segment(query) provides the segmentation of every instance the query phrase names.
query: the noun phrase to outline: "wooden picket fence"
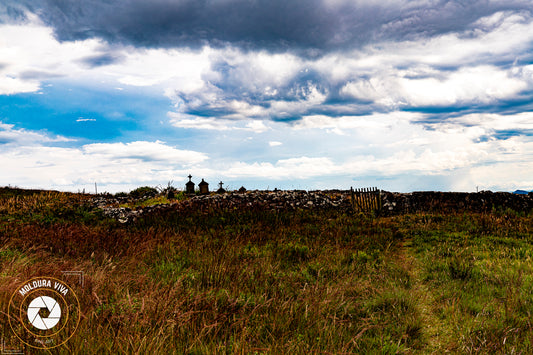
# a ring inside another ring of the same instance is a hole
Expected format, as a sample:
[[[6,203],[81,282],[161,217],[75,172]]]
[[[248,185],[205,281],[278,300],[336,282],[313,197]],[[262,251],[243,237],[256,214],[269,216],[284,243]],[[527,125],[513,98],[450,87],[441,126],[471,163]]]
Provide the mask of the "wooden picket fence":
[[[361,188],[355,189],[351,188],[351,201],[352,207],[354,211],[363,212],[380,212],[382,208],[381,190],[380,190],[375,187],[371,188]]]

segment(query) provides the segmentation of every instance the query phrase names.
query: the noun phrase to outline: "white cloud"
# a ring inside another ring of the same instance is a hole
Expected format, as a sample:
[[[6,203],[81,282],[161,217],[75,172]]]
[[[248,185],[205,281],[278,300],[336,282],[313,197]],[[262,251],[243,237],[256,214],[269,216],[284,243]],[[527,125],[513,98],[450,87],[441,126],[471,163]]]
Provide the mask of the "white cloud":
[[[268,93],[272,94],[275,88],[285,85],[296,75],[301,71],[305,63],[302,59],[289,53],[272,54],[264,51],[256,52],[244,52],[235,48],[224,48],[226,49],[211,50],[210,61],[213,65],[210,72],[204,74],[205,79],[210,82],[227,81],[235,81],[242,85],[243,94],[264,90]],[[220,68],[224,69],[223,73],[219,68]]]
[[[266,125],[265,124],[263,121],[258,120],[254,120],[247,123],[246,124],[246,129],[252,131],[256,133],[262,133],[267,131],[271,129],[271,128]]]
[[[515,77],[507,71],[491,66],[480,66],[469,68],[462,68],[454,72],[444,74],[440,77],[414,78],[406,77],[402,70],[390,75],[347,83],[340,92],[358,99],[374,101],[381,105],[390,106],[406,105],[419,106],[435,105],[439,106],[452,105],[460,103],[489,103],[501,99],[510,98],[528,87],[528,83],[521,78]]]
[[[0,94],[12,94],[38,91],[42,80],[60,77],[72,78],[87,83],[107,82],[112,79],[116,83],[134,86],[149,86],[164,85],[177,88],[185,92],[197,90],[203,86],[202,74],[209,69],[210,49],[206,48],[202,51],[157,49],[143,50],[130,47],[120,47],[112,48],[102,40],[92,39],[82,41],[60,42],[54,38],[52,29],[43,25],[35,16],[31,16],[31,21],[21,25],[0,24],[0,57],[5,67],[0,67]],[[101,55],[110,55],[121,59],[114,63],[93,67],[87,65],[86,60]]]
[[[330,178],[350,184],[351,179],[366,176],[389,178],[391,186],[405,186],[405,176],[449,176],[449,188],[471,191],[476,185],[494,189],[511,188],[529,188],[533,183],[529,177],[533,175],[533,142],[530,136],[517,136],[504,140],[478,140],[483,136],[494,132],[490,126],[494,121],[502,130],[529,124],[527,113],[507,117],[470,115],[445,124],[435,125],[432,130],[424,130],[419,124],[413,124],[407,113],[398,113],[401,119],[395,121],[393,113],[366,117],[343,117],[338,120],[346,135],[340,136],[319,135],[320,142],[315,141],[313,132],[330,129],[332,118],[314,117],[303,119],[304,125],[282,132],[277,125],[271,126],[272,130],[265,133],[265,153],[273,145],[281,158],[265,161],[260,151],[246,161],[224,155],[211,160],[206,153],[180,149],[161,142],[97,143],[74,148],[53,146],[54,139],[37,132],[16,129],[10,125],[0,124],[1,132],[10,132],[10,143],[3,145],[0,163],[4,168],[0,183],[31,187],[58,188],[72,190],[94,186],[94,181],[107,190],[123,190],[124,186],[155,185],[182,178],[190,173],[209,179],[231,179],[238,183],[255,179],[265,182],[303,181]],[[302,145],[307,154],[296,153],[294,148]],[[469,122],[482,122],[478,126],[464,127]],[[300,134],[302,130],[308,130],[304,136]],[[276,140],[272,137],[280,137],[284,142]]]
[[[530,160],[528,161],[519,161],[512,164],[505,162],[501,162],[484,166],[475,166],[470,169],[470,179],[478,186],[480,190],[507,191],[513,191],[517,189],[532,189],[533,185],[533,168]],[[460,189],[464,189],[464,186],[460,185],[453,188]]]
[[[335,172],[335,167],[329,158],[320,157],[316,158],[303,157],[279,160],[274,164],[266,162],[245,163],[243,162],[232,163],[228,169],[222,172],[223,175],[233,178],[262,177],[267,176],[271,179],[276,180],[285,179],[296,176],[301,179],[322,175],[328,175]]]
[[[93,186],[94,182],[104,185],[115,184],[118,189],[125,185],[153,184],[160,184],[187,175],[188,168],[206,173],[205,169],[197,166],[208,159],[207,155],[199,152],[177,149],[158,141],[154,142],[139,141],[128,143],[106,143],[85,145],[79,148],[68,148],[48,146],[43,146],[38,144],[23,146],[7,146],[0,157],[0,163],[4,168],[0,184],[9,184],[27,187],[59,188],[70,190],[75,190],[85,186]]]
[[[77,76],[81,79],[86,71],[78,61],[82,58],[93,55],[99,52],[101,48],[105,47],[102,41],[91,39],[83,41],[67,42],[60,43],[53,36],[52,29],[44,26],[34,16],[31,22],[21,25],[0,24],[0,57],[6,66],[0,69],[0,94],[13,94],[25,92],[34,92],[40,90],[40,82],[44,79],[62,76]]]
[[[215,130],[223,131],[230,130],[229,121],[216,119],[212,117],[208,118],[199,117],[190,115],[182,114],[175,112],[170,112],[166,114],[170,119],[171,124],[175,127],[179,128],[192,129]]]
[[[269,146],[272,147],[280,146],[284,143],[277,141],[269,141]]]
[[[211,50],[207,47],[200,51],[192,51],[184,49],[172,49],[168,50],[162,49],[152,49],[143,51],[133,48],[128,48],[123,51],[124,60],[118,63],[106,67],[102,69],[104,73],[112,77],[116,77],[119,83],[135,86],[144,86],[165,85],[184,92],[190,92],[202,89],[204,85],[202,78],[203,73],[207,71],[210,65],[209,58]]]
[[[36,132],[23,129],[14,129],[14,125],[2,123],[0,120],[0,144],[5,144],[11,146],[22,146],[56,142],[68,142],[73,140],[71,139],[60,136],[53,137],[45,133]]]
[[[127,143],[96,143],[82,146],[82,151],[87,154],[101,157],[112,160],[129,160],[133,162],[140,161],[154,162],[155,161],[181,165],[194,164],[202,162],[206,160],[207,156],[202,153],[186,150],[182,150],[171,147],[160,141],[153,142],[139,141]]]
[[[112,46],[97,39],[62,43],[55,39],[52,30],[34,19],[23,25],[0,25],[0,95],[39,91],[43,81],[61,77],[85,85],[104,85],[117,89],[125,86],[148,86],[168,97],[175,105],[174,112],[168,112],[169,123],[175,128],[201,130],[214,136],[220,131],[237,138],[240,132],[254,132],[250,145],[255,156],[224,156],[215,163],[204,153],[179,149],[162,142],[98,143],[75,148],[52,146],[54,142],[64,142],[68,139],[0,123],[1,165],[6,168],[1,178],[7,183],[35,185],[39,182],[68,186],[95,181],[114,183],[132,183],[171,179],[191,168],[207,177],[218,174],[232,178],[285,179],[308,179],[325,176],[388,176],[401,174],[426,175],[451,174],[460,170],[466,178],[458,182],[451,178],[457,188],[473,182],[490,186],[531,186],[532,136],[515,136],[505,140],[496,139],[498,131],[531,132],[533,116],[528,112],[511,115],[495,114],[473,114],[429,122],[425,114],[393,111],[402,106],[489,104],[516,97],[524,91],[533,89],[533,66],[521,63],[522,58],[528,58],[533,37],[533,21],[524,14],[500,13],[480,21],[470,31],[411,41],[375,43],[357,51],[332,53],[318,59],[300,58],[290,53],[246,52],[233,48],[173,49],[146,49]],[[121,60],[97,67],[86,65],[85,59],[110,53]],[[337,90],[350,102],[331,103],[327,98]],[[271,120],[291,119],[291,126]],[[357,114],[377,109],[387,113]],[[79,117],[78,122],[95,120]],[[353,103],[350,99],[369,101]]]
[[[395,68],[399,66],[406,67],[426,66],[433,67],[443,66],[451,68],[462,66],[477,66],[480,62],[504,60],[513,61],[521,54],[526,54],[533,39],[533,23],[532,18],[524,13],[516,14],[501,12],[479,20],[478,25],[473,24],[473,30],[469,31],[407,41],[388,42],[374,43],[343,57],[336,54],[327,56],[316,62],[323,72],[331,72],[344,73],[357,71],[364,72]],[[485,23],[494,22],[495,26],[481,26]]]
[[[457,147],[446,150],[435,151],[431,147],[417,153],[415,149],[407,148],[389,152],[390,155],[381,156],[365,155],[354,156],[341,163],[335,163],[328,157],[304,157],[279,160],[275,163],[263,162],[246,163],[242,162],[234,163],[220,174],[232,178],[260,178],[268,176],[269,180],[299,180],[335,176],[339,177],[348,176],[356,177],[361,176],[389,177],[392,179],[396,176],[439,176],[452,174],[457,171],[466,171],[466,175],[470,176],[469,182],[475,181],[477,185],[489,186],[494,189],[500,189],[508,187],[521,188],[533,186],[533,179],[527,177],[533,176],[533,167],[524,161],[516,161],[526,149],[523,141],[514,139],[510,141],[472,144],[467,147]],[[472,190],[472,185],[465,185],[451,178],[452,188]],[[509,182],[501,183],[500,176],[512,177]],[[525,143],[529,148],[533,148],[533,142]]]
[[[336,129],[343,130],[366,129],[370,130],[375,129],[385,129],[391,126],[422,119],[426,116],[424,114],[413,112],[407,112],[395,111],[397,112],[383,113],[376,113],[369,115],[332,117],[324,115],[317,115],[305,116],[294,124],[294,128],[298,130],[305,129]],[[335,133],[339,132],[331,132]]]
[[[5,74],[0,76],[0,95],[8,95],[20,93],[33,92],[40,90],[40,84],[38,81],[34,81],[22,80],[18,78],[14,78]]]
[[[491,133],[497,130],[515,130],[519,132],[523,132],[528,131],[533,132],[533,112],[522,112],[516,114],[508,115],[484,113],[478,114],[471,114],[457,117],[449,120],[450,123],[461,125],[466,125],[478,127],[485,130],[486,133]]]
[[[167,114],[170,119],[171,124],[175,127],[180,128],[202,130],[212,130],[223,131],[234,130],[249,131],[257,133],[262,133],[271,129],[263,121],[246,119],[234,120],[210,117],[200,117],[174,112],[168,112]]]

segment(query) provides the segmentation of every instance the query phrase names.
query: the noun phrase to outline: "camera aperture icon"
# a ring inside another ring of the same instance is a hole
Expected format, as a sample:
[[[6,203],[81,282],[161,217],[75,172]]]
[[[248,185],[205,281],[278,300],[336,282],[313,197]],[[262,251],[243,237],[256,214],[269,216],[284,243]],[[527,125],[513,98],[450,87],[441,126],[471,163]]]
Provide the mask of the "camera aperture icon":
[[[73,289],[62,280],[47,276],[32,278],[16,286],[11,297],[7,314],[11,330],[27,346],[38,349],[50,349],[58,347],[67,342],[74,334],[81,320],[81,311],[79,301]]]
[[[32,300],[28,306],[27,314],[29,322],[38,329],[43,330],[47,330],[51,329],[59,323],[61,316],[61,308],[58,302],[54,298],[47,296],[39,296]],[[43,308],[47,309],[49,313],[48,317],[41,317],[40,313]]]

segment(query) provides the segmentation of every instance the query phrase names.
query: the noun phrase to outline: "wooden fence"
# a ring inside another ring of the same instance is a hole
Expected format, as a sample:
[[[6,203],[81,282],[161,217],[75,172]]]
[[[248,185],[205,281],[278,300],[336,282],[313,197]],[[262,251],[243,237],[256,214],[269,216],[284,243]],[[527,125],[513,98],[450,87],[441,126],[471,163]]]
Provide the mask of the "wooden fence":
[[[375,187],[371,188],[363,188],[355,189],[351,188],[351,201],[352,207],[354,211],[367,212],[371,212],[375,211],[379,213],[381,211],[382,207],[381,191]]]

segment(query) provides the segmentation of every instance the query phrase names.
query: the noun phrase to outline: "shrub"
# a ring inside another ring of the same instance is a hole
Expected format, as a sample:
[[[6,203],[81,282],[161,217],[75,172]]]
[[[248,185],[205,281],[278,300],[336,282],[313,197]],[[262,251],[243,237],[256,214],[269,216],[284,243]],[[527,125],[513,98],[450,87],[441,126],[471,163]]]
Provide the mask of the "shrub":
[[[134,190],[133,190],[129,193],[130,197],[137,199],[140,198],[147,198],[154,197],[158,194],[158,190],[152,187],[146,186],[142,187],[140,187]]]

